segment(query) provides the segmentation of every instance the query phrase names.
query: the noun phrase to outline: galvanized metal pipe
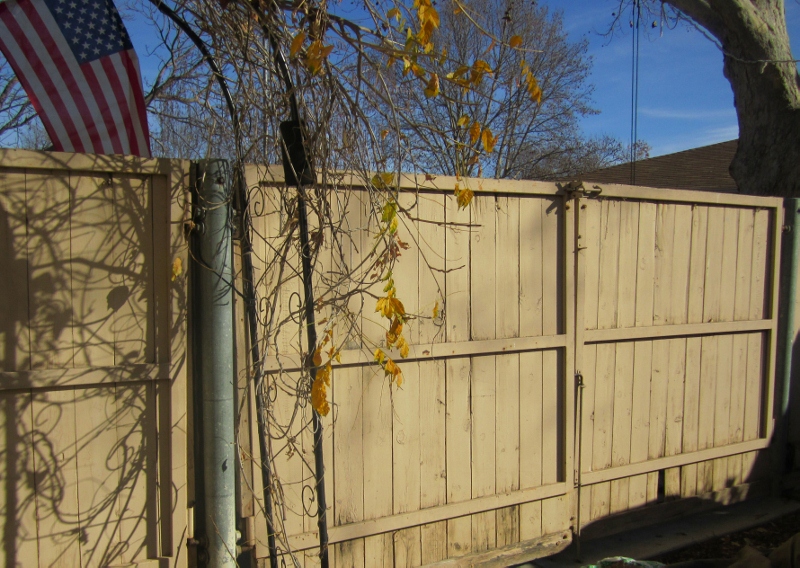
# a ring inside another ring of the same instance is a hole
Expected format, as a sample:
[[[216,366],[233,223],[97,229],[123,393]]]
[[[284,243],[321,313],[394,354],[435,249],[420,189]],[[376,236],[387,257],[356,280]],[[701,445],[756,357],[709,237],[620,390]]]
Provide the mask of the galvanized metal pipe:
[[[789,412],[792,364],[795,335],[795,305],[797,292],[798,272],[800,265],[800,199],[796,198],[785,199],[785,209],[784,230],[787,234],[784,243],[782,254],[782,276],[780,300],[780,316],[778,365],[780,369],[780,381],[777,387],[777,412],[773,444],[775,460],[776,483],[774,488],[778,489],[780,478],[788,469],[788,454]]]
[[[227,162],[223,160],[203,160],[198,165],[198,206],[202,212],[196,233],[195,249],[196,261],[192,267],[195,272],[196,298],[193,313],[198,352],[193,355],[201,387],[202,412],[204,525],[208,567],[236,567],[236,542],[235,485],[236,479],[235,426],[235,373],[234,369],[232,259],[230,210],[231,186]]]

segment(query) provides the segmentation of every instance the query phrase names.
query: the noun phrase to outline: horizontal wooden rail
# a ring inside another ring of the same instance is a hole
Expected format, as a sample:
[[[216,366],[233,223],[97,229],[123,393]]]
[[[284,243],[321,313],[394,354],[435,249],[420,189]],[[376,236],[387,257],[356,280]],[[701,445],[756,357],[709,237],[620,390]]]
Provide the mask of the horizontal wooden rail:
[[[584,472],[581,477],[581,482],[584,486],[658,471],[664,469],[673,468],[715,459],[727,457],[767,448],[769,444],[767,437],[755,440],[702,450],[694,452],[675,455],[598,471]]]
[[[595,183],[586,180],[583,185],[588,189],[600,189],[599,198],[613,198],[640,201],[654,201],[659,203],[670,202],[696,204],[780,209],[784,206],[782,198],[754,196],[733,193],[655,188],[605,183]]]
[[[588,330],[584,332],[584,343],[599,343],[638,340],[662,339],[676,337],[683,337],[707,335],[718,335],[764,331],[772,330],[774,322],[770,319],[763,320],[678,324],[595,330]]]
[[[150,381],[170,378],[169,364],[136,364],[122,366],[61,369],[50,369],[10,372],[0,372],[0,391],[21,390],[47,388],[92,386],[137,381]]]
[[[565,495],[567,490],[567,483],[559,483],[502,494],[493,495],[445,505],[339,526],[329,527],[329,540],[331,544],[380,534],[479,513],[513,506],[549,498]],[[293,550],[309,549],[318,546],[318,533],[315,531],[289,537],[289,543]]]
[[[489,340],[409,345],[409,355],[402,362],[421,361],[472,356],[483,356],[562,348],[566,346],[566,335],[556,335]],[[342,350],[340,363],[335,362],[333,367],[343,367],[364,366],[374,363],[373,352],[365,349]],[[278,357],[274,356],[266,358],[263,369],[267,372],[274,372],[282,369],[288,372],[301,370],[299,358],[296,354],[283,354]],[[399,353],[395,350],[387,350],[387,355],[401,362]]]

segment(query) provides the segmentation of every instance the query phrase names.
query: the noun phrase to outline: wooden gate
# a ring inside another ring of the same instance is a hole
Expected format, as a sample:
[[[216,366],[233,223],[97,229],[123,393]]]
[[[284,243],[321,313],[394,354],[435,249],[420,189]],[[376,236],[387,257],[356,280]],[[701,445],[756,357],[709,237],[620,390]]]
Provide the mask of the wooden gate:
[[[182,233],[185,162],[151,160],[9,150],[0,150],[0,460],[0,513],[4,531],[0,544],[0,564],[7,566],[186,566],[187,510],[186,471],[186,290],[181,273],[170,279],[175,258],[186,264]]]
[[[350,309],[364,333],[361,339],[347,344],[334,368],[330,396],[333,412],[325,421],[325,473],[332,559],[337,566],[416,566],[479,553],[482,561],[520,553],[535,557],[538,545],[568,542],[580,516],[582,525],[622,512],[678,498],[743,487],[770,435],[776,329],[777,257],[782,216],[781,200],[706,193],[612,186],[590,189],[591,197],[547,183],[463,179],[476,194],[470,209],[460,210],[453,195],[455,178],[403,179],[400,195],[402,239],[410,244],[398,261],[393,280],[408,312],[421,315],[408,326],[409,357],[401,361],[405,383],[393,391],[371,355],[386,333],[373,311],[381,286],[350,297]],[[318,564],[316,518],[310,515],[313,471],[309,407],[296,405],[303,329],[298,319],[269,344],[267,362],[275,425],[283,434],[273,444],[275,472],[283,488],[275,497],[280,542],[307,566]],[[299,310],[300,284],[296,246],[280,248],[292,219],[273,186],[280,181],[274,172],[251,169],[247,176],[258,202],[255,212],[257,274],[264,291],[278,285],[276,321],[289,322]],[[352,229],[344,261],[324,242],[315,269],[328,286],[345,267],[358,267],[368,258],[376,230],[363,188],[349,186],[329,193],[335,218]],[[242,510],[253,522],[257,556],[266,557],[266,533],[257,500],[261,493],[253,418],[249,437],[239,439],[253,459],[244,474]],[[279,274],[269,263],[277,252],[288,255],[291,269]],[[332,315],[322,308],[317,318],[324,321]],[[444,313],[431,318],[434,305]],[[577,374],[585,385],[575,390]]]

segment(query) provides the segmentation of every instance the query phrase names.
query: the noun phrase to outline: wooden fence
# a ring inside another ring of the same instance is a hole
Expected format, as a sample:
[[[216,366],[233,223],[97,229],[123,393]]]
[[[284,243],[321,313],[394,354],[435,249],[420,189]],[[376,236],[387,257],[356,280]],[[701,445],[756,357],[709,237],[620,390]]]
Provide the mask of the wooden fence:
[[[171,280],[171,265],[177,257],[186,265],[181,225],[186,163],[177,161],[127,159],[69,154],[0,150],[0,467],[0,521],[4,527],[0,545],[0,564],[7,566],[186,566],[187,493],[186,488],[186,315],[184,275]]]
[[[373,316],[374,298],[364,295],[351,300],[365,334],[361,344],[348,344],[332,374],[333,413],[325,420],[325,474],[332,559],[335,566],[415,566],[498,549],[525,550],[521,544],[569,539],[579,517],[582,526],[617,513],[683,497],[730,498],[732,486],[743,496],[771,435],[777,323],[777,263],[783,214],[781,199],[613,186],[570,192],[548,183],[473,180],[475,198],[470,209],[460,211],[452,194],[456,179],[404,180],[400,200],[412,213],[399,232],[411,245],[401,256],[393,278],[409,313],[430,314],[437,301],[444,314],[411,322],[409,357],[403,361],[404,386],[393,392],[372,359],[372,347],[385,333]],[[316,519],[310,515],[312,449],[307,407],[286,442],[274,443],[275,471],[284,488],[277,501],[279,528],[306,567],[316,565]],[[267,361],[276,417],[287,419],[295,409],[292,388],[298,376],[299,325],[272,347]],[[351,267],[360,265],[374,238],[363,189],[356,187],[330,193],[335,217],[356,230],[345,256]],[[253,221],[258,235],[256,257],[269,259],[288,219],[270,187],[271,172],[248,171],[250,185],[267,187]],[[243,511],[252,513],[257,557],[267,556],[264,523],[252,494],[243,489]],[[288,315],[300,278],[283,275],[282,311]],[[335,256],[323,250],[317,264],[318,274],[336,274]],[[254,468],[246,470],[243,484],[261,495],[258,476]]]

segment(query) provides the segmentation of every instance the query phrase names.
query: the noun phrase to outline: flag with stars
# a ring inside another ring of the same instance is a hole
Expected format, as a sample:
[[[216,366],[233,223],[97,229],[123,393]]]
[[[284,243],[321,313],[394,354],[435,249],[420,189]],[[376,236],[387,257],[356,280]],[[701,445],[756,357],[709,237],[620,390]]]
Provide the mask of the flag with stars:
[[[139,64],[130,39],[112,0],[0,0],[0,47],[14,70],[45,127],[56,151],[104,154],[130,154],[150,157],[150,141]]]

